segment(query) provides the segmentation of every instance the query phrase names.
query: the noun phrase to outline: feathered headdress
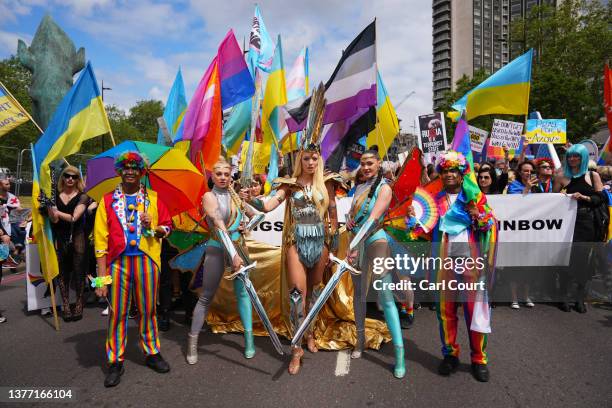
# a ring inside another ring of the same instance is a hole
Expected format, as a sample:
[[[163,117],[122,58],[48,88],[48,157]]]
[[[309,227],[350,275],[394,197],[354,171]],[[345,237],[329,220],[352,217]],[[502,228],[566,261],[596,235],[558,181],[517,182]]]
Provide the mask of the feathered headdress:
[[[321,82],[313,92],[311,98],[306,125],[300,148],[303,151],[311,151],[320,152],[320,137],[321,135],[323,118],[326,104],[325,95],[325,85]]]

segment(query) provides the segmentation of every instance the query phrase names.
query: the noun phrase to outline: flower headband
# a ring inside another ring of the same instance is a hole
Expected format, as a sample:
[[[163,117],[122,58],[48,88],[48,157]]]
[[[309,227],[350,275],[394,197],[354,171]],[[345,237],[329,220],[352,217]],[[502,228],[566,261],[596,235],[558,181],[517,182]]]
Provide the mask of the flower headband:
[[[465,157],[462,153],[453,150],[449,150],[440,155],[436,168],[436,172],[441,173],[445,169],[458,169],[461,174],[464,175],[469,171],[469,165]]]
[[[148,160],[144,156],[137,152],[133,151],[127,151],[122,153],[116,157],[114,166],[117,173],[120,174],[122,170],[126,168],[128,164],[134,164],[137,169],[139,169],[141,174],[145,173],[145,172],[148,167]]]

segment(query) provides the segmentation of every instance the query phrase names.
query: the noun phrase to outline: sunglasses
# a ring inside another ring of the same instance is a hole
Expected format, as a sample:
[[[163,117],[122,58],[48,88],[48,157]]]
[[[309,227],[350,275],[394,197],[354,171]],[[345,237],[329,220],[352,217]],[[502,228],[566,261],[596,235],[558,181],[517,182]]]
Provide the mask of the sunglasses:
[[[77,180],[81,177],[79,175],[69,174],[65,173],[67,174],[63,174],[63,177],[66,179],[70,179]]]
[[[570,154],[566,156],[569,158],[577,158],[582,157],[578,154]]]
[[[540,166],[540,169],[545,169],[550,170],[551,168],[550,166],[546,165],[542,166]]]

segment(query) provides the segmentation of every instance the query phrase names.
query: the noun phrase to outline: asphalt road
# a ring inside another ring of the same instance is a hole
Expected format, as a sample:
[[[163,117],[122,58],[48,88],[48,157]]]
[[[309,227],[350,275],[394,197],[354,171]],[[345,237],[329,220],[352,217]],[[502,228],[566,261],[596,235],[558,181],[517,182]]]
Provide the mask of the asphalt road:
[[[167,374],[158,374],[147,368],[137,344],[137,322],[130,321],[125,365],[126,371],[119,386],[110,390],[103,387],[105,372],[104,345],[106,322],[97,306],[87,307],[83,321],[72,323],[61,323],[61,331],[55,333],[51,318],[25,312],[25,285],[22,274],[5,273],[5,279],[0,287],[0,309],[9,321],[0,325],[0,386],[22,387],[68,387],[74,389],[78,402],[84,406],[123,407],[164,406],[238,406],[242,408],[251,406],[324,407],[330,406],[475,407],[612,407],[612,310],[600,307],[590,307],[587,314],[563,313],[551,305],[539,304],[533,309],[512,310],[507,307],[497,307],[493,313],[493,331],[489,341],[491,379],[490,383],[479,383],[469,374],[469,354],[465,326],[461,326],[459,336],[463,351],[460,370],[449,378],[440,377],[436,371],[440,358],[440,347],[435,314],[427,309],[417,310],[414,328],[404,331],[408,374],[400,381],[392,376],[393,348],[388,343],[379,351],[368,351],[361,360],[351,360],[347,375],[341,375],[346,367],[346,354],[335,352],[306,353],[303,367],[298,376],[287,375],[288,358],[278,356],[267,338],[256,337],[257,356],[250,361],[242,357],[243,339],[241,335],[217,335],[207,332],[200,337],[199,363],[192,367],[184,362],[185,341],[187,328],[174,321],[170,331],[161,334],[162,353],[173,369]]]

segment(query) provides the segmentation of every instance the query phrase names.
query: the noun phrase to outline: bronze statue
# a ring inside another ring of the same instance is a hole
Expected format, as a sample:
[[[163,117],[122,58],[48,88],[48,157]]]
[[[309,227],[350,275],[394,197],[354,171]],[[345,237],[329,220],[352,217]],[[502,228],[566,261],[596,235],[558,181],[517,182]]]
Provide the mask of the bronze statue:
[[[73,76],[85,67],[85,49],[81,47],[77,53],[73,43],[67,35],[53,20],[48,13],[42,20],[29,48],[22,40],[18,40],[18,56],[20,63],[32,73],[32,80],[29,91],[33,104],[33,117],[42,129],[46,128],[55,110],[63,98],[73,85]]]

